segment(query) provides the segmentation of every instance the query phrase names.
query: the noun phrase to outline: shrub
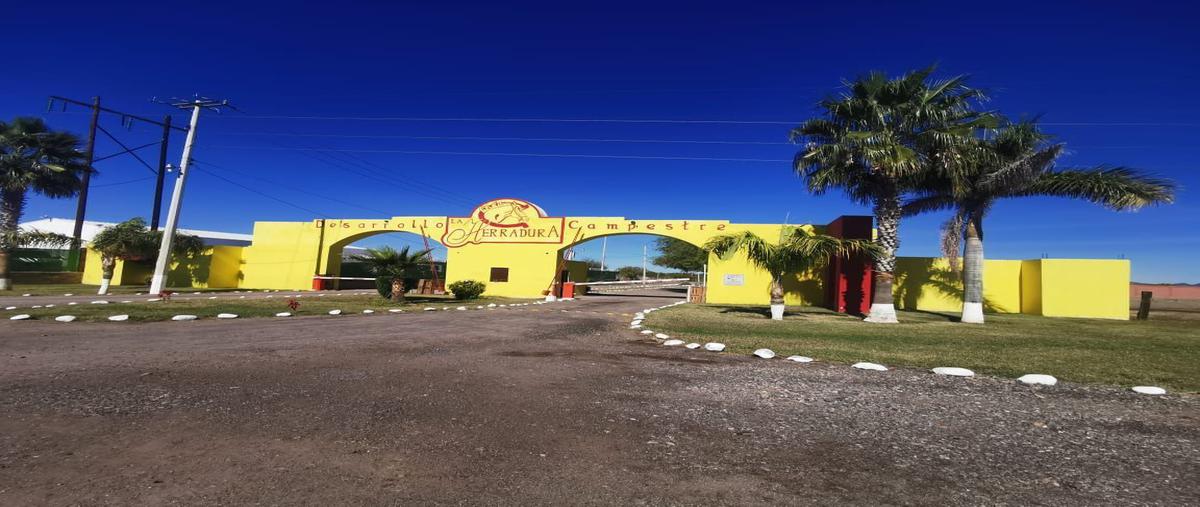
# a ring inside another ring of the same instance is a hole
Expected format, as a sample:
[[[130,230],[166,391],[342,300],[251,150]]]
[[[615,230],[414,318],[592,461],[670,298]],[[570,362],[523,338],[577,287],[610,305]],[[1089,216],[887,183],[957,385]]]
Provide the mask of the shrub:
[[[391,276],[380,276],[375,278],[375,284],[377,291],[382,298],[391,299]]]
[[[462,280],[450,284],[448,288],[452,292],[455,299],[462,300],[477,299],[486,289],[486,284],[475,280]]]

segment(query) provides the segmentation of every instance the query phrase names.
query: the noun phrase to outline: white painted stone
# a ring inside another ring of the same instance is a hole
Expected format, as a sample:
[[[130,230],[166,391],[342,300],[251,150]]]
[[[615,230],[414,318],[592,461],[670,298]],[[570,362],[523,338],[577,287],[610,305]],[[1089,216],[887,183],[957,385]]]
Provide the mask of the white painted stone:
[[[23,294],[22,293],[22,297],[29,297],[33,294],[27,293]]]
[[[686,348],[691,349],[697,349],[701,347],[702,346],[698,343],[692,342],[694,343],[689,343],[685,345]]]
[[[631,325],[630,328],[631,329],[641,329],[643,326],[639,324],[635,325]]]
[[[91,304],[109,304],[109,301],[105,300],[94,300],[96,301],[91,301]]]
[[[107,320],[117,322],[126,321],[129,319],[129,315],[123,314],[119,315],[116,315],[108,317]]]
[[[485,305],[489,308],[493,308],[497,307],[497,304],[493,303],[489,303],[488,305]]]
[[[656,335],[655,333],[655,338],[662,339],[668,339],[670,338],[669,335],[662,333],[657,333]]]
[[[482,309],[485,308],[481,305],[478,305],[474,308],[478,309]]]
[[[127,304],[132,303],[132,301],[128,300],[124,300],[120,303]]]
[[[79,304],[76,302],[70,302],[66,304],[69,306],[73,306]]]
[[[75,295],[71,293],[66,293],[68,294],[64,294],[64,296],[69,297]]]
[[[1018,381],[1024,384],[1031,385],[1047,385],[1051,386],[1056,385],[1058,380],[1054,377],[1050,375],[1040,374],[1026,374],[1019,378]]]
[[[327,313],[330,315],[340,315],[342,314],[342,310],[338,309],[333,309],[335,310],[331,310]]]
[[[776,356],[775,352],[769,349],[763,348],[754,351],[753,354],[755,356],[764,359],[771,359]]]
[[[463,306],[458,306],[460,307],[456,307],[456,311],[463,311],[467,310],[467,307]]]
[[[499,307],[504,308],[502,307],[507,307],[507,305],[505,304],[502,304],[498,305]]]
[[[427,311],[436,311],[436,308],[430,307],[426,307],[422,310]]]
[[[182,315],[176,315],[172,317],[171,321],[187,321],[196,320],[198,317],[195,315],[180,314]]]
[[[889,369],[882,365],[874,363],[866,362],[860,362],[855,364],[851,366],[857,369],[877,371],[886,371]]]
[[[238,314],[228,313],[219,313],[216,318],[219,319],[234,319],[238,318]]]
[[[274,314],[277,317],[289,317],[293,315],[289,312],[282,312]]]
[[[217,296],[212,296],[208,297],[209,300],[213,300],[217,299]]]
[[[644,330],[639,333],[645,335],[654,334],[654,331],[650,330]]]
[[[725,344],[715,342],[705,343],[704,348],[707,351],[716,352],[720,352],[726,349]]]
[[[786,360],[796,362],[805,363],[809,363],[814,361],[814,359],[810,357],[797,355],[787,356]]]
[[[14,310],[18,308],[15,306],[9,306],[4,309],[6,310]]]
[[[636,320],[632,320],[630,324],[633,325],[638,325],[642,324],[643,320],[644,319],[634,319]]]
[[[201,293],[197,291],[198,292],[194,292],[191,294],[195,295],[197,295],[201,294]]]
[[[934,373],[940,375],[963,377],[972,377],[976,374],[968,369],[956,367],[937,367],[930,370]]]
[[[676,339],[670,339],[663,342],[664,347],[665,346],[676,346],[683,345],[686,343],[682,340]]]
[[[1167,391],[1161,387],[1151,386],[1136,386],[1132,388],[1132,391],[1142,394],[1153,395],[1163,395],[1167,393]]]
[[[33,309],[37,309],[42,308],[42,305],[34,305],[29,308]]]
[[[245,297],[243,294],[241,297],[240,295],[238,299],[245,299]]]
[[[57,316],[54,320],[60,322],[72,322],[77,319],[76,318],[75,316],[71,315],[65,315],[61,316]]]
[[[22,320],[26,320],[31,318],[31,315],[27,314],[20,314],[10,317],[10,320],[15,320],[13,321]]]
[[[387,311],[390,313],[401,313],[404,311],[401,309],[394,308]]]
[[[161,298],[152,298],[145,301],[150,302],[156,302],[161,301]]]
[[[375,313],[375,311],[371,309],[365,309],[361,312],[364,314],[371,314]]]

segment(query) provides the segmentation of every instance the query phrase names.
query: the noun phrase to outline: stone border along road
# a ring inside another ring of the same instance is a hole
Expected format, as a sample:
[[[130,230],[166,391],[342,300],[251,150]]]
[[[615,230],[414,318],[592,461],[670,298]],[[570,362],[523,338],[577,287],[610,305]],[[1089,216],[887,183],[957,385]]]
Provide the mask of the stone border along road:
[[[626,326],[636,311],[657,305],[637,297],[607,296],[584,298],[572,305],[528,307],[509,312],[410,312],[401,320],[320,316],[236,321],[157,322],[126,325],[37,321],[0,325],[0,495],[1,504],[60,503],[316,503],[731,504],[828,503],[1196,504],[1200,499],[1200,404],[1195,396],[1142,396],[1111,388],[1065,384],[1031,387],[989,377],[953,378],[902,368],[876,373],[819,363],[800,366],[789,362],[657,346]]]

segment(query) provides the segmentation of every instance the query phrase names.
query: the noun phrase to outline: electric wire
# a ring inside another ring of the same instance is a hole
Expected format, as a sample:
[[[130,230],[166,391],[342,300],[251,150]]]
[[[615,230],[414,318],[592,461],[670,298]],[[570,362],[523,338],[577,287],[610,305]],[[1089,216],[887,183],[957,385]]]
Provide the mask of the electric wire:
[[[195,168],[208,175],[245,190],[288,206],[325,218],[332,218],[331,216],[296,204],[274,196],[265,193],[250,187],[246,186],[224,177],[211,171],[196,167]]]

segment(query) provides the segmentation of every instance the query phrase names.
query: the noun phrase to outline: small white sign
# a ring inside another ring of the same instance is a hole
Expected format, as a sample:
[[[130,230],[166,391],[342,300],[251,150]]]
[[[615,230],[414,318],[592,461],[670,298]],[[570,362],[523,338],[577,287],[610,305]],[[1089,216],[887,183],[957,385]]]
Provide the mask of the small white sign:
[[[744,286],[744,274],[725,274],[724,277],[724,285],[729,286]]]

